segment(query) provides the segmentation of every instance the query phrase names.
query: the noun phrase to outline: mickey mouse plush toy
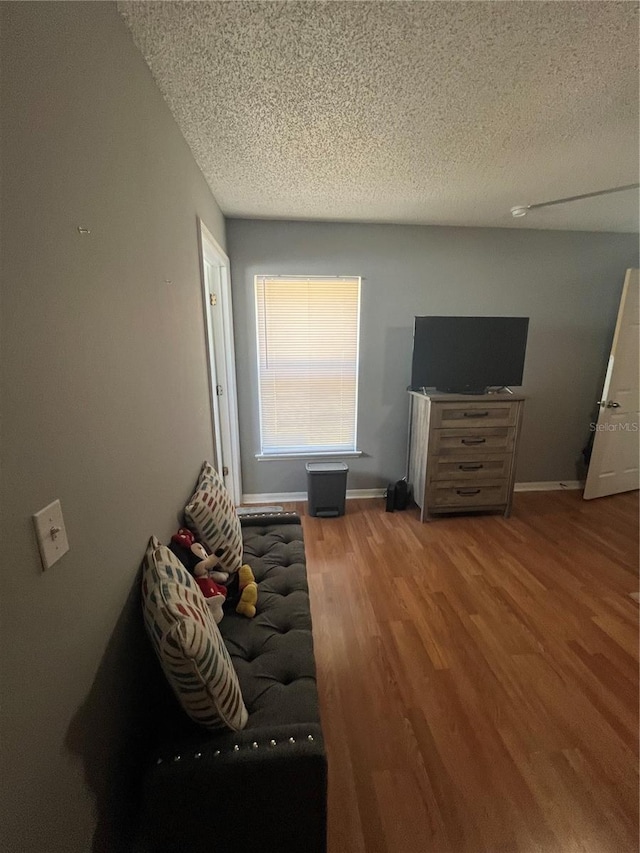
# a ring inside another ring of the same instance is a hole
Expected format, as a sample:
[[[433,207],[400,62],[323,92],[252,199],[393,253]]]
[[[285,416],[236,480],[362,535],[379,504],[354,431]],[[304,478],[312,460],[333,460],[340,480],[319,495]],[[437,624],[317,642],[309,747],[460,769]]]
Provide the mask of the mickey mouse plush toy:
[[[256,614],[257,586],[253,573],[248,565],[243,565],[239,571],[231,574],[217,569],[218,559],[215,555],[208,555],[203,545],[195,541],[193,533],[186,528],[181,528],[172,537],[170,548],[192,575],[206,599],[216,623],[220,622],[223,616],[223,603],[237,601],[236,612],[251,618]]]

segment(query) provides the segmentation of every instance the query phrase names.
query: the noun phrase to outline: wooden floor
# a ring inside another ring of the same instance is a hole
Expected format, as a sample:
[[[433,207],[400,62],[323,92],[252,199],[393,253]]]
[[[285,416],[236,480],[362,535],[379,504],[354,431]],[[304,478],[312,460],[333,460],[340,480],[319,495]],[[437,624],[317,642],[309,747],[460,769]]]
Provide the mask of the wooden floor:
[[[346,517],[338,519],[304,518],[322,716],[329,758],[329,853],[419,853],[455,851],[503,853],[638,853],[638,607],[628,594],[638,590],[638,495],[634,493],[587,502],[574,492],[517,494],[512,519],[495,516],[451,517],[420,525],[416,510],[386,515],[383,500],[348,501]]]

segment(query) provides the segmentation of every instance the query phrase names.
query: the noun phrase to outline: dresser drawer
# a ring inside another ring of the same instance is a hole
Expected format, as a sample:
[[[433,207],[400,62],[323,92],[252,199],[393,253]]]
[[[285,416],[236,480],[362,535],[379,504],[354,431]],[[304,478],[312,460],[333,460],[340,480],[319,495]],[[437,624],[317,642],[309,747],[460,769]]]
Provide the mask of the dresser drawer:
[[[434,428],[455,427],[496,426],[516,426],[518,406],[517,402],[504,401],[499,403],[491,402],[487,404],[479,402],[436,403],[433,407],[432,420]]]
[[[430,485],[428,495],[428,503],[430,507],[435,508],[487,507],[500,506],[506,504],[508,495],[508,480],[487,480],[473,484],[453,481],[435,481]]]
[[[510,454],[502,454],[478,453],[476,450],[476,454],[469,458],[452,460],[448,457],[434,459],[432,463],[431,480],[471,480],[475,482],[480,480],[508,478],[512,458]]]
[[[435,429],[432,434],[433,448],[432,453],[441,457],[466,459],[481,452],[497,452],[510,453],[513,449],[515,438],[515,429],[511,427],[480,427],[471,429]]]

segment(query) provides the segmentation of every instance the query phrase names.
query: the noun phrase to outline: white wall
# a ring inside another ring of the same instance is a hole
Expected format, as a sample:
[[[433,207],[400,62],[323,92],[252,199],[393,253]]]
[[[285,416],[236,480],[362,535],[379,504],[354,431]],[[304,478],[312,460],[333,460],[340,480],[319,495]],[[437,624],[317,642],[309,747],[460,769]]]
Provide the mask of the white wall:
[[[2,724],[2,791],[0,848],[21,853],[77,853],[127,850],[128,818],[144,736],[154,719],[144,717],[146,661],[136,593],[136,574],[150,534],[166,539],[177,525],[177,512],[190,493],[203,459],[213,454],[195,220],[199,214],[220,243],[225,244],[224,219],[113,3],[0,3],[2,19],[2,519]],[[72,550],[55,567],[42,574],[30,516],[53,499],[60,497]],[[77,225],[92,229],[89,236],[79,236]]]

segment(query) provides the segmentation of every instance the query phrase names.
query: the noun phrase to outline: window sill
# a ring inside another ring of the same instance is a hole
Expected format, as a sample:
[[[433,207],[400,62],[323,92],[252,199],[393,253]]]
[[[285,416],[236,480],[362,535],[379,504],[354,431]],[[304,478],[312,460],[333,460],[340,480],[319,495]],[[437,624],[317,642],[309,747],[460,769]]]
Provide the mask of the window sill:
[[[363,451],[339,451],[335,452],[327,451],[321,452],[302,452],[274,454],[255,454],[255,458],[260,461],[277,461],[293,459],[333,458],[353,458],[363,456]]]

